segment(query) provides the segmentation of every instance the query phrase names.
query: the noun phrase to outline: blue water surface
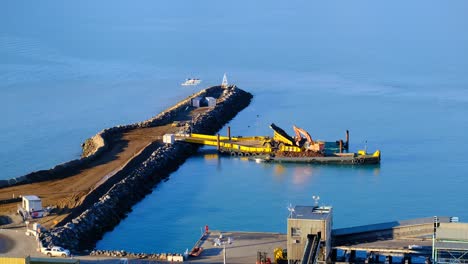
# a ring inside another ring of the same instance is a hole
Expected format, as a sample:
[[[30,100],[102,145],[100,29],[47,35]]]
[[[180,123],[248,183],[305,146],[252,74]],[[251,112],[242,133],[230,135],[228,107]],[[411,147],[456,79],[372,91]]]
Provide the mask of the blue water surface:
[[[83,1],[77,2],[47,1],[5,1],[0,4],[0,112],[3,118],[0,124],[0,178],[6,179],[19,176],[79,157],[83,141],[103,128],[145,120],[202,87],[180,87],[185,78],[200,77],[204,87],[221,83],[222,73],[227,72],[229,81],[254,94],[253,103],[229,123],[234,135],[272,135],[269,124],[273,122],[291,133],[294,124],[309,131],[314,139],[333,140],[343,138],[346,128],[351,131],[351,149],[382,150],[382,165],[374,167],[351,167],[290,164],[258,164],[237,158],[219,157],[210,149],[204,149],[189,160],[134,208],[124,220],[98,243],[97,248],[153,252],[182,251],[192,246],[200,234],[200,226],[209,225],[211,229],[286,232],[286,207],[290,204],[312,205],[312,195],[320,195],[320,202],[334,207],[334,228],[435,215],[459,216],[462,221],[468,221],[468,214],[465,209],[467,176],[466,133],[468,126],[468,22],[466,1],[342,1],[230,1],[203,0],[199,1]]]

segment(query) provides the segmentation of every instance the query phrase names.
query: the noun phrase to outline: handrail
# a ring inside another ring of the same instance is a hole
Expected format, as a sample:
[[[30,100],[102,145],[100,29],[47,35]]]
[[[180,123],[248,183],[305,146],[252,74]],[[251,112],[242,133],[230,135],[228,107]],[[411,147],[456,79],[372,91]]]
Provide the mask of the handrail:
[[[307,237],[308,240],[305,246],[304,252],[301,264],[315,264],[317,259],[318,253],[320,249],[320,234],[315,235],[309,234]]]

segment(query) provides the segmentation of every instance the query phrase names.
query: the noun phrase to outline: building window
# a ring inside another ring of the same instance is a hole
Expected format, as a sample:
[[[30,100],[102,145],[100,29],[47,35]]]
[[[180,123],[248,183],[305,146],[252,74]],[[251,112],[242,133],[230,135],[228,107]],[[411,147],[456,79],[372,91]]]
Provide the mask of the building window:
[[[291,236],[301,236],[301,229],[299,228],[293,228],[295,227],[291,228]]]

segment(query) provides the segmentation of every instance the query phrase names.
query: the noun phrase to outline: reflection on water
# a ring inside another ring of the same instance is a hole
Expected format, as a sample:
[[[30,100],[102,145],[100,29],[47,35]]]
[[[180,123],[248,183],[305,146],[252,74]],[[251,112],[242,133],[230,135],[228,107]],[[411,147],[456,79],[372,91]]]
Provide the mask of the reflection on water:
[[[312,178],[315,174],[317,176],[321,174],[321,169],[325,168],[345,174],[351,170],[360,175],[370,175],[379,176],[381,172],[380,164],[364,165],[353,165],[345,164],[347,165],[331,164],[316,164],[294,163],[266,163],[262,162],[258,163],[247,157],[222,155],[218,153],[216,149],[203,147],[194,156],[203,158],[205,164],[210,165],[217,165],[218,169],[221,170],[221,164],[223,159],[232,159],[253,164],[250,166],[257,166],[272,169],[273,175],[279,179],[289,174],[287,173],[292,170],[293,184],[304,184],[307,180]]]
[[[378,165],[374,167],[373,171],[373,175],[375,176],[379,176],[380,172],[380,165]]]
[[[306,183],[311,179],[312,175],[313,172],[312,167],[295,167],[293,171],[293,183],[296,185],[301,185]]]
[[[275,164],[274,167],[274,172],[275,176],[280,176],[284,175],[285,171],[285,169],[283,165],[281,164]]]
[[[203,154],[204,159],[208,161],[217,160],[219,159],[219,155],[216,153],[212,154],[210,153],[206,153],[208,154]]]
[[[221,161],[220,157],[216,150],[211,149],[205,150],[207,149],[202,149],[202,151],[200,151],[195,155],[198,157],[202,157],[205,165],[212,165],[216,166],[216,170],[219,171],[221,171],[222,170]]]

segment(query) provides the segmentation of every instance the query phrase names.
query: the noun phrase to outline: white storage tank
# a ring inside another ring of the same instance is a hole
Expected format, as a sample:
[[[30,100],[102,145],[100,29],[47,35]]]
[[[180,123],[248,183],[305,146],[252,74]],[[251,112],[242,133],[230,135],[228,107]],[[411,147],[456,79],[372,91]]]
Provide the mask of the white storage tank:
[[[216,98],[210,97],[206,97],[207,105],[209,107],[215,107],[216,105]]]
[[[169,144],[173,144],[175,141],[175,135],[173,134],[165,134],[163,137],[163,142]]]

